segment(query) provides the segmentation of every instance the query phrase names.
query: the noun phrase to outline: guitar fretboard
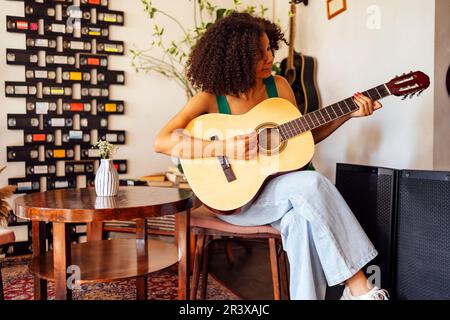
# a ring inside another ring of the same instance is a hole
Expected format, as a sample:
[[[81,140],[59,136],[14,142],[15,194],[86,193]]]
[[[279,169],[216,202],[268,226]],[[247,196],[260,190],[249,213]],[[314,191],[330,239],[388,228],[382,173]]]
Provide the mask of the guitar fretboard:
[[[301,134],[312,130],[351,113],[359,109],[358,105],[354,102],[353,97],[350,97],[334,104],[307,114],[300,118],[295,119],[280,125],[277,128],[280,133],[282,141],[287,140]],[[361,93],[375,101],[390,95],[390,93],[384,84]]]

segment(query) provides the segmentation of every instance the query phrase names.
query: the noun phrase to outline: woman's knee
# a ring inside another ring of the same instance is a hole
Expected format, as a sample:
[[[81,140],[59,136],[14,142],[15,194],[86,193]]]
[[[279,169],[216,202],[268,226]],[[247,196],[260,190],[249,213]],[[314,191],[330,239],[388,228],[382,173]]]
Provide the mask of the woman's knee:
[[[288,196],[293,196],[301,194],[306,198],[310,198],[312,196],[317,196],[318,192],[317,191],[322,184],[327,184],[327,178],[321,174],[315,171],[296,171],[287,173],[273,179],[265,189],[265,192],[261,195],[260,199],[270,199],[271,202],[277,199],[277,198],[284,199]]]
[[[292,181],[290,183],[294,186],[298,187],[301,190],[315,190],[321,185],[328,182],[328,179],[317,171],[313,171],[307,170],[309,171],[300,171],[293,173],[292,177]]]

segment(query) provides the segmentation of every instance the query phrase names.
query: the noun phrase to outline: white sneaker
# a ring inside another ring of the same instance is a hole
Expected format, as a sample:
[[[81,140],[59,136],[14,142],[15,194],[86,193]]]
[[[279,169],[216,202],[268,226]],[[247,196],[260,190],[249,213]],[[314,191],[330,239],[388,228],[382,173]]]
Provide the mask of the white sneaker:
[[[350,289],[346,286],[343,292],[343,294],[340,300],[389,300],[389,293],[384,289],[379,289],[378,287],[374,287],[367,293],[363,295],[357,296],[353,296],[350,291]]]

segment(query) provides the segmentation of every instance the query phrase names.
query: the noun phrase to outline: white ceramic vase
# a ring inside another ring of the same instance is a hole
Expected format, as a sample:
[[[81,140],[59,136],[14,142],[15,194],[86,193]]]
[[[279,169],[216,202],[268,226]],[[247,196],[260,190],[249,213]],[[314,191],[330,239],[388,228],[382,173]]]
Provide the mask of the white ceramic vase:
[[[111,159],[101,159],[101,162],[96,174],[95,181],[95,187],[97,196],[116,196],[118,192],[119,186],[119,179],[118,174],[115,168]]]

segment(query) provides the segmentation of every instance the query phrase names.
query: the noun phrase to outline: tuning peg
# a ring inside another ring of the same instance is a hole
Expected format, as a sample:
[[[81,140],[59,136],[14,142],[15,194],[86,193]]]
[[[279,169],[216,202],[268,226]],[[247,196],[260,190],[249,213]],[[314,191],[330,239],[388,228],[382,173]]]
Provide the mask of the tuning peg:
[[[409,95],[409,98],[412,99],[414,97],[415,93],[413,93]]]
[[[422,94],[424,90],[422,90],[418,92],[417,97],[418,97]]]
[[[409,95],[404,95],[402,99],[400,100],[405,100],[408,96]]]

